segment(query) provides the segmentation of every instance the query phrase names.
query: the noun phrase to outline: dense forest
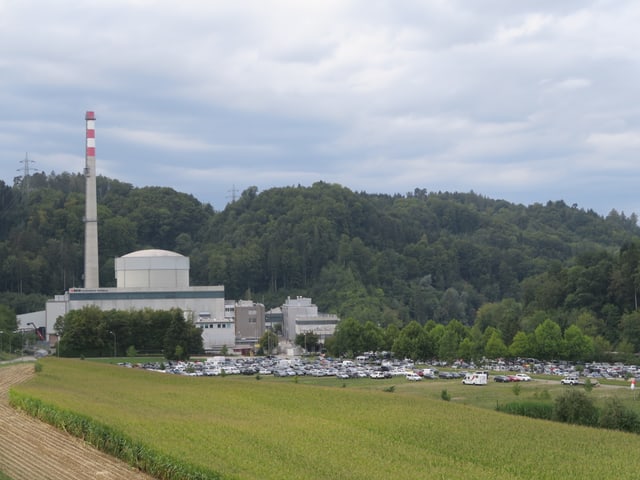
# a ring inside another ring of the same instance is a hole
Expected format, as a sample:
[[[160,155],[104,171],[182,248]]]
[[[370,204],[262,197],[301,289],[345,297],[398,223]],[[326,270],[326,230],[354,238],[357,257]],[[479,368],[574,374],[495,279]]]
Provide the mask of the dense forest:
[[[470,193],[429,192],[425,188],[394,196],[352,191],[342,186],[320,182],[309,187],[295,186],[259,191],[253,186],[220,212],[190,195],[159,187],[138,187],[102,176],[97,179],[101,286],[115,286],[114,258],[145,247],[172,250],[191,257],[191,285],[224,285],[226,299],[254,299],[269,308],[281,305],[289,294],[311,297],[321,311],[381,328],[451,324],[483,333],[498,331],[501,341],[510,346],[519,333],[531,334],[548,320],[559,326],[563,335],[572,325],[607,348],[635,352],[640,351],[640,316],[636,313],[640,280],[640,231],[636,216],[613,211],[605,217],[560,201],[525,206]],[[19,313],[42,309],[46,298],[82,284],[83,254],[84,177],[79,174],[35,174],[10,186],[0,181],[0,302]]]

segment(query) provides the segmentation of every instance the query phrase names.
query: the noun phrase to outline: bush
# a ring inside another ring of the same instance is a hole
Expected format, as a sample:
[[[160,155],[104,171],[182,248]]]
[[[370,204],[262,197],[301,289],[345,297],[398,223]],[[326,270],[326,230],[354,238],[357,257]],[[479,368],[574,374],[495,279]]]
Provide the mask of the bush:
[[[590,426],[596,426],[598,423],[598,411],[593,402],[583,391],[575,390],[571,389],[561,396],[556,399],[554,409],[554,419],[561,422]]]
[[[549,402],[531,401],[524,401],[520,402],[512,402],[502,405],[498,404],[495,410],[502,412],[517,415],[525,416],[533,418],[551,420],[553,417],[553,404]]]
[[[521,392],[521,388],[522,388],[519,382],[516,382],[512,387],[512,392],[513,392],[515,396],[519,396]]]
[[[636,412],[624,406],[620,400],[614,397],[607,400],[600,416],[599,426],[603,428],[618,430],[635,433],[640,433],[640,418]]]
[[[392,386],[387,387],[383,390],[384,392],[393,393],[395,390],[395,385],[390,385]]]
[[[544,389],[540,391],[536,391],[533,396],[537,399],[540,400],[550,400],[551,396],[548,390]]]
[[[39,373],[42,372],[43,367],[42,364],[43,363],[37,362],[34,365],[34,371],[35,373]]]
[[[587,378],[584,385],[584,388],[586,392],[590,392],[593,390],[594,386],[590,378]]]
[[[445,389],[444,388],[441,392],[441,399],[445,401],[449,401],[451,400],[451,396],[447,390]]]

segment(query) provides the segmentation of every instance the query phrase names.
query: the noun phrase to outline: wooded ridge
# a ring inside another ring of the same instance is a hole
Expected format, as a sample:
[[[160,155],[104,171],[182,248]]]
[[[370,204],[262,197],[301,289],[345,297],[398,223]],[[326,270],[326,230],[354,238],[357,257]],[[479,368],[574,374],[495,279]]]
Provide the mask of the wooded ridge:
[[[187,194],[163,187],[138,187],[102,176],[97,178],[101,286],[115,286],[113,258],[144,248],[170,249],[190,257],[192,285],[224,285],[226,299],[254,299],[269,308],[280,305],[289,294],[311,297],[321,311],[385,327],[396,324],[400,329],[413,321],[423,326],[430,320],[443,325],[455,320],[467,327],[498,329],[505,344],[511,344],[517,332],[532,332],[548,318],[565,330],[576,324],[583,333],[610,343],[611,348],[633,352],[640,350],[640,317],[637,313],[637,291],[640,284],[640,230],[637,217],[613,210],[605,217],[559,200],[525,206],[470,193],[430,192],[424,189],[396,196],[354,192],[340,185],[319,182],[309,187],[295,186],[270,189],[262,192],[251,186],[221,212]],[[84,177],[79,174],[37,174],[30,176],[28,191],[20,181],[11,187],[0,181],[0,302],[20,313],[42,309],[46,298],[82,284],[84,223]]]

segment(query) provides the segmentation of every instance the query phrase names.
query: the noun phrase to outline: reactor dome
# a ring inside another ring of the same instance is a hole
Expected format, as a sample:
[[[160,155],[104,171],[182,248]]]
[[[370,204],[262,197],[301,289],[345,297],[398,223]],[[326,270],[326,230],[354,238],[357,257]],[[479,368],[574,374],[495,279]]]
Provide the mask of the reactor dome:
[[[130,253],[115,259],[115,272],[117,283],[117,288],[189,288],[189,258],[178,253],[165,250],[153,249],[148,249]]]

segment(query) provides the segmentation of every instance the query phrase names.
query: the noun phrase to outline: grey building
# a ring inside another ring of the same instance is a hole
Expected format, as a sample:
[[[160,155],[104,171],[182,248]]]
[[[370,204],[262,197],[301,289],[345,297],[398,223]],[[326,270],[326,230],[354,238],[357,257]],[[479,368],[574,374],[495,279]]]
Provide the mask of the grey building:
[[[324,343],[325,339],[335,333],[335,329],[340,320],[337,315],[318,312],[318,307],[308,298],[299,296],[292,300],[289,296],[286,302],[282,305],[283,325],[283,334],[286,339],[293,342],[298,334],[311,333],[318,335],[320,343]]]
[[[256,344],[265,331],[265,308],[263,304],[258,303],[248,300],[241,300],[235,303],[235,317],[236,339],[236,345],[245,344],[249,342]]]

